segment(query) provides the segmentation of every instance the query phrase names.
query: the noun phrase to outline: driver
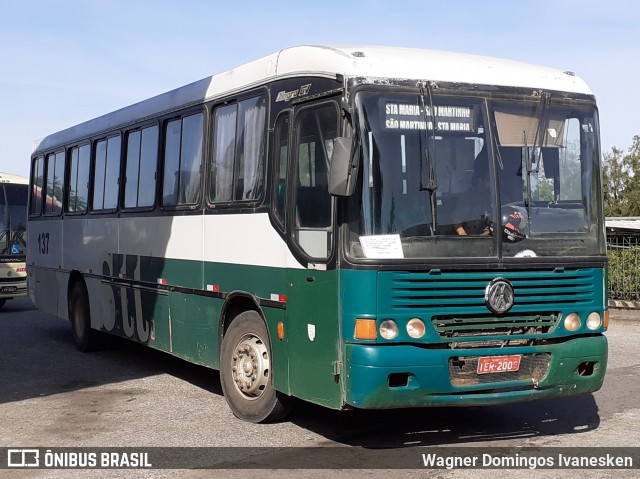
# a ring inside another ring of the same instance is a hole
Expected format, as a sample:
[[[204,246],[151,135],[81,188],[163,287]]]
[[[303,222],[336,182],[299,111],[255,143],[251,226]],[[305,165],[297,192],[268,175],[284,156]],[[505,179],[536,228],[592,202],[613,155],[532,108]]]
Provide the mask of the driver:
[[[477,157],[475,163],[474,173],[469,190],[462,197],[458,199],[454,213],[454,227],[457,234],[462,236],[471,235],[478,235],[487,236],[491,234],[489,218],[491,218],[492,205],[491,198],[491,188],[488,165],[488,158],[484,147]]]

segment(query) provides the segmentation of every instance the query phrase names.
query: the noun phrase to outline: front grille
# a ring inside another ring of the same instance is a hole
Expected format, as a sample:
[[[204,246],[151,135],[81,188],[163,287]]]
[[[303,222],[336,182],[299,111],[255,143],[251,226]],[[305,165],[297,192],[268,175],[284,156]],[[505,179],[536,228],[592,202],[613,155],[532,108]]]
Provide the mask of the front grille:
[[[602,270],[597,268],[581,268],[573,269],[559,267],[539,270],[451,271],[432,270],[428,272],[402,271],[380,272],[378,276],[378,312],[381,317],[420,318],[430,326],[429,341],[446,343],[449,348],[461,348],[500,347],[536,345],[552,336],[557,330],[557,326],[568,311],[592,310],[603,303]],[[511,283],[514,293],[513,307],[503,315],[493,314],[485,303],[485,288],[495,278],[503,278]]]
[[[4,277],[0,278],[0,283],[14,283],[19,284],[24,283],[26,284],[27,277],[25,276],[14,276],[10,277]]]
[[[484,300],[485,288],[489,282],[497,277],[502,277],[510,281],[514,289],[514,309],[526,310],[536,306],[546,304],[580,306],[590,304],[594,299],[594,284],[596,284],[594,270],[589,269],[566,270],[483,272],[451,272],[434,274],[409,272],[381,275],[379,288],[381,293],[391,294],[389,305],[393,312],[403,312],[437,308],[439,316],[471,315],[473,311],[488,312]]]
[[[546,334],[554,329],[560,318],[559,313],[533,315],[510,315],[497,317],[492,315],[474,316],[433,316],[432,325],[440,337],[450,340],[453,347],[499,347],[528,345],[537,336]],[[501,339],[490,339],[489,337],[501,336]]]
[[[547,353],[522,355],[519,371],[482,374],[478,374],[477,371],[479,356],[468,356],[454,357],[450,358],[448,367],[451,384],[455,386],[465,386],[513,381],[530,380],[532,384],[536,384],[544,378],[549,368],[551,354]]]

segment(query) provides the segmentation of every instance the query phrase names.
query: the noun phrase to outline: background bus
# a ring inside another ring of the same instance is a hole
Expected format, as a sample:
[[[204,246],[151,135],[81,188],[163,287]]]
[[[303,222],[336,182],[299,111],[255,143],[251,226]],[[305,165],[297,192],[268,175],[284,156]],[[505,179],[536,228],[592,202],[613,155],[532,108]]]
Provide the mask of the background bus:
[[[0,307],[4,305],[7,300],[26,295],[27,291],[25,257],[26,259],[27,223],[28,179],[21,176],[0,172]]]
[[[484,405],[591,392],[602,386],[607,359],[606,326],[605,247],[602,208],[598,119],[595,98],[583,80],[567,72],[502,60],[424,50],[377,47],[294,47],[51,135],[36,143],[32,157],[28,255],[30,293],[37,307],[71,321],[76,345],[84,351],[98,346],[103,333],[115,334],[219,370],[223,391],[234,415],[256,423],[285,416],[294,397],[336,409]]]

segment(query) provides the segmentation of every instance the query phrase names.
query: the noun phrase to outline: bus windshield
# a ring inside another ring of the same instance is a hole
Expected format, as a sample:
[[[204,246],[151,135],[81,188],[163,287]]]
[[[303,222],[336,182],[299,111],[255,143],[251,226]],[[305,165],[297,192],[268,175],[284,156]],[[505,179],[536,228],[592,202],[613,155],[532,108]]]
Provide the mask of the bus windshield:
[[[598,200],[599,183],[597,114],[595,108],[555,102],[545,95],[531,101],[493,101],[476,97],[444,96],[421,91],[417,93],[385,93],[361,92],[356,95],[362,163],[359,186],[350,204],[349,238],[348,253],[352,258],[391,259],[408,258],[497,257],[500,250],[503,257],[567,256],[603,255],[602,212]]]
[[[0,256],[8,257],[24,256],[26,249],[27,232],[26,228],[28,184],[13,184],[5,183],[0,185]]]

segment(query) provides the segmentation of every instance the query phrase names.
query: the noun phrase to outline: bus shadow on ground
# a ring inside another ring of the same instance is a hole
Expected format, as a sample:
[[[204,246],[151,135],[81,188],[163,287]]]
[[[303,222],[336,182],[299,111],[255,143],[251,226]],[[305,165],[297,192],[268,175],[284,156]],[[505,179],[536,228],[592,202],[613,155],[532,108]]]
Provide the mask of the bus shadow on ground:
[[[218,372],[188,363],[171,355],[115,337],[108,337],[104,349],[90,353],[79,352],[74,345],[69,322],[42,313],[34,308],[28,300],[9,301],[0,314],[0,404],[45,396],[162,374],[169,374],[191,383],[200,388],[216,394],[222,395]]]
[[[465,443],[483,443],[496,445],[509,445],[509,439],[523,446],[529,439],[587,432],[596,429],[601,422],[594,396],[590,394],[568,398],[546,399],[529,402],[492,406],[456,408],[451,407],[378,410],[333,411],[302,402],[289,419],[298,426],[308,429],[333,441],[347,445],[369,448],[395,448],[429,446]],[[502,444],[497,441],[507,441]]]

